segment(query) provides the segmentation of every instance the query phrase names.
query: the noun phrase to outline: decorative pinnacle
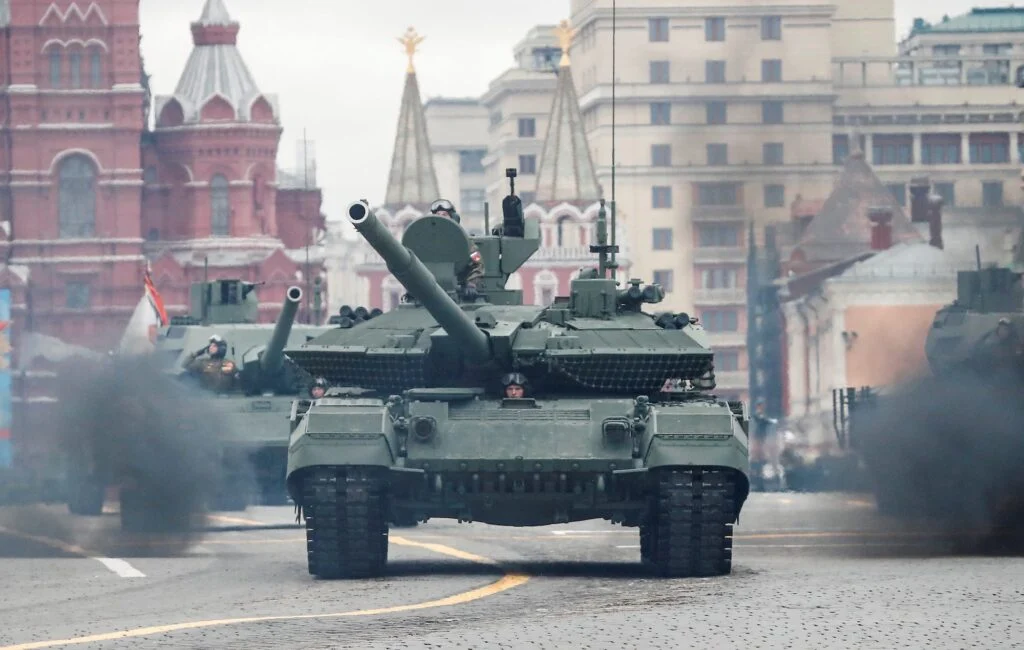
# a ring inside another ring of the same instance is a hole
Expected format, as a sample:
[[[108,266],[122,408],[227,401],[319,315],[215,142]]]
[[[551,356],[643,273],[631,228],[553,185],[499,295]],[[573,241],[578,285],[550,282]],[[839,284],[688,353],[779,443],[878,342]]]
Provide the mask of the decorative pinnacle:
[[[396,38],[405,48],[408,59],[407,73],[411,74],[415,72],[413,61],[418,45],[426,38],[418,35],[413,27],[410,26],[402,37]]]
[[[554,33],[558,39],[562,54],[559,65],[561,67],[570,67],[569,50],[573,40],[578,30],[571,28],[569,21],[564,18],[554,30]]]

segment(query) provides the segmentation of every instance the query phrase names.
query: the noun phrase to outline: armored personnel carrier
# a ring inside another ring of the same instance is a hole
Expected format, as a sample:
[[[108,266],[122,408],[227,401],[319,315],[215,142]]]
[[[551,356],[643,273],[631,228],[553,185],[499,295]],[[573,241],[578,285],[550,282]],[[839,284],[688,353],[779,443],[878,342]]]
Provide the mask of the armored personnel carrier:
[[[506,282],[540,247],[539,224],[524,218],[522,202],[514,193],[515,169],[509,170],[513,192],[503,200],[503,223],[488,236],[474,237],[486,272],[473,295],[459,288],[457,278],[470,262],[470,239],[457,223],[441,216],[425,216],[409,225],[400,244],[362,200],[349,205],[348,218],[408,292],[400,306],[368,322],[332,331],[285,352],[296,364],[334,386],[322,400],[295,403],[286,484],[306,523],[309,573],[324,578],[376,576],[386,569],[389,521],[440,518],[507,526],[535,526],[600,519],[640,529],[641,558],[666,576],[711,576],[731,572],[732,529],[748,494],[747,414],[743,404],[714,398],[714,358],[702,327],[686,313],[645,314],[642,306],[662,301],[662,288],[633,280],[622,290],[611,276],[616,247],[608,244],[604,207],[597,223],[596,265],[571,282],[570,294],[547,306],[525,305],[521,291],[505,289]]]
[[[289,287],[279,319],[274,325],[259,324],[256,284],[234,279],[224,279],[193,284],[190,290],[190,315],[172,318],[171,324],[157,332],[156,357],[163,371],[194,387],[190,393],[180,392],[174,399],[188,401],[182,405],[182,423],[190,412],[216,413],[221,425],[212,433],[200,422],[190,423],[196,436],[216,435],[223,454],[222,476],[211,506],[218,510],[242,510],[253,503],[282,504],[288,500],[284,482],[287,454],[287,437],[283,431],[295,397],[306,392],[314,379],[286,360],[282,352],[287,344],[296,345],[330,330],[330,326],[293,324],[304,292],[297,286]],[[72,487],[69,491],[69,509],[76,514],[96,515],[101,513],[106,487],[120,481],[97,468],[103,463],[72,463]],[[199,381],[192,381],[186,368],[191,353],[205,350],[214,334],[222,339],[226,348],[223,367],[236,377],[221,390],[206,389]],[[126,514],[125,501],[122,497],[122,515]],[[196,394],[204,401],[196,405]]]

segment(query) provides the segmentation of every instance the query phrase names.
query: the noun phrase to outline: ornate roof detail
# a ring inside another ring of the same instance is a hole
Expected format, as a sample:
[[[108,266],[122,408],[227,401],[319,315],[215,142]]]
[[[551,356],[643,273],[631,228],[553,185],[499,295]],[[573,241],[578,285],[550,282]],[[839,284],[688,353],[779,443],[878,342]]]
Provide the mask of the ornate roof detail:
[[[568,57],[564,55],[557,73],[557,83],[537,173],[536,197],[539,202],[582,202],[587,203],[599,200],[601,194],[583,124]],[[568,21],[564,20],[555,31],[564,53],[568,51],[574,31],[570,29]]]
[[[191,25],[195,46],[172,96],[157,97],[155,103],[159,126],[175,126],[209,122],[278,122],[278,109],[276,96],[262,94],[236,46],[239,24],[229,16],[223,0],[207,0],[200,19]]]
[[[891,223],[893,243],[912,243],[925,241],[891,193],[882,183],[865,160],[864,155],[858,148],[850,154],[832,192],[818,215],[811,220],[796,248],[805,255],[807,261],[835,261],[847,259],[871,250],[871,223],[868,218],[868,209],[874,207],[892,208],[893,216]]]
[[[424,39],[416,35],[415,31],[410,27],[405,36],[399,39],[405,48],[409,59],[397,128],[395,143],[384,206],[425,205],[439,198],[438,184],[433,163],[418,84],[412,61],[417,45]]]

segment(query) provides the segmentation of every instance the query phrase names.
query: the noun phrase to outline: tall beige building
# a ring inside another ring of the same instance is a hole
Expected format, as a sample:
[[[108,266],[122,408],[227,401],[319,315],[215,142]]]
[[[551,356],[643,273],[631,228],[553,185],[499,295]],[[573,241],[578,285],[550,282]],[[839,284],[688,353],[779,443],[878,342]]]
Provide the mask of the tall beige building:
[[[828,194],[851,147],[860,145],[874,169],[901,203],[907,205],[909,179],[926,173],[957,212],[1010,216],[1000,207],[1019,204],[1016,125],[1011,106],[1020,97],[1011,75],[995,73],[1015,70],[1024,50],[1007,33],[1009,16],[1024,16],[1023,10],[981,11],[934,26],[918,23],[914,35],[898,46],[894,24],[893,0],[771,2],[753,1],[716,6],[692,0],[618,0],[615,37],[615,190],[619,215],[627,225],[637,276],[653,278],[668,289],[670,307],[695,311],[712,334],[718,365],[724,371],[745,369],[746,305],[745,268],[747,224],[790,220],[795,204],[820,203]],[[581,105],[601,182],[610,198],[612,167],[612,0],[571,0],[572,23],[580,31],[572,48]],[[736,385],[719,383],[722,390],[744,395],[744,373],[736,372]],[[980,61],[995,54],[1003,63]]]

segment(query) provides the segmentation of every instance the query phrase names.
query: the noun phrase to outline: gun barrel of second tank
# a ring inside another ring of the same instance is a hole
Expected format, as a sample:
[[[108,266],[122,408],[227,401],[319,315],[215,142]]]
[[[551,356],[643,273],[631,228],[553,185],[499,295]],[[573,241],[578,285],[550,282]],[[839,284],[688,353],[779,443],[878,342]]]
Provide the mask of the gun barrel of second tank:
[[[414,296],[425,307],[444,330],[453,338],[477,361],[484,361],[491,355],[488,337],[445,291],[414,253],[400,243],[375,216],[365,202],[357,201],[349,205],[347,212],[350,223],[383,258],[389,270],[408,292]]]
[[[281,312],[276,322],[271,338],[266,347],[260,361],[263,371],[267,373],[274,373],[280,370],[284,358],[283,351],[287,344],[303,293],[302,289],[296,285],[287,289],[286,296]]]

